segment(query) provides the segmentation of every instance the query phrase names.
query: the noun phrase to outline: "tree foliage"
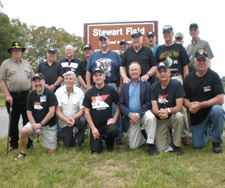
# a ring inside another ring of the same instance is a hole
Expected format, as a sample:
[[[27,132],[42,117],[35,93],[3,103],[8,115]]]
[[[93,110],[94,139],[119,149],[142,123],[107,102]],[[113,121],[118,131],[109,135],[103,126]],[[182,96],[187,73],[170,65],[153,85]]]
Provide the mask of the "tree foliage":
[[[20,39],[23,39],[25,35],[25,34],[21,28],[15,24],[11,23],[9,17],[5,14],[1,12],[0,13],[0,50],[0,63],[1,63],[6,59],[10,57],[10,55],[7,50],[7,49],[11,47],[12,40],[13,41],[17,40],[21,41],[22,45],[23,44],[25,43]]]
[[[43,26],[39,27],[33,26],[27,27],[27,25],[23,23],[21,23],[19,19],[15,19],[11,21],[17,25],[26,33],[26,37],[24,39],[27,49],[24,55],[29,62],[31,62],[31,63],[34,68],[41,62],[45,61],[46,59],[46,54],[48,49],[51,48],[55,48],[57,52],[57,58],[58,62],[61,58],[65,57],[65,47],[67,44],[71,44],[75,49],[75,57],[80,58],[82,58],[82,51],[83,45],[82,38],[68,33],[62,28],[57,29],[57,28],[53,26],[54,27],[48,28]]]

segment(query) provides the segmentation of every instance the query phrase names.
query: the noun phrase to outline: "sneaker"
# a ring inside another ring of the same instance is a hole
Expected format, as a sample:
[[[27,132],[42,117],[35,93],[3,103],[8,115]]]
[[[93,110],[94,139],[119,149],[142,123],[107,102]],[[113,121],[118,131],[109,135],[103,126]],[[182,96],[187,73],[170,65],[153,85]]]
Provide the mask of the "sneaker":
[[[222,153],[222,148],[220,143],[216,143],[212,142],[213,146],[213,152],[219,154],[217,153]]]
[[[148,144],[148,151],[150,155],[153,155],[158,153],[156,146],[153,144]]]
[[[117,145],[122,145],[123,144],[121,139],[117,139],[116,142]]]
[[[173,149],[175,153],[176,151],[177,155],[183,155],[184,154],[183,150],[180,149],[182,148],[174,146]]]
[[[174,151],[172,147],[169,145],[164,151],[165,153],[169,152],[173,152]]]

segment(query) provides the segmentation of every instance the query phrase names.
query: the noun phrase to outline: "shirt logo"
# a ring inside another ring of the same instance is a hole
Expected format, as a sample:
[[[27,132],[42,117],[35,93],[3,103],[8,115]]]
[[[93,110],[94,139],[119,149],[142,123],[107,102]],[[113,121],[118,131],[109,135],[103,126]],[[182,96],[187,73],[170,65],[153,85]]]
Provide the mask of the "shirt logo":
[[[207,86],[203,87],[204,92],[208,92],[211,91],[211,86]]]
[[[169,102],[166,98],[168,97],[168,94],[164,94],[166,95],[158,95],[158,103],[163,104],[165,104]]]
[[[96,61],[96,68],[100,68],[100,69],[104,70],[104,71],[107,76],[107,77],[111,77],[112,73],[111,74],[112,66],[112,60],[108,58],[101,58],[97,60]]]
[[[100,96],[92,96],[91,99],[92,108],[98,110],[102,110],[108,108],[109,106],[108,104],[104,102],[108,97],[110,95],[104,95]]]
[[[42,102],[35,102],[34,105],[34,109],[37,110],[42,110],[44,108],[41,106]]]

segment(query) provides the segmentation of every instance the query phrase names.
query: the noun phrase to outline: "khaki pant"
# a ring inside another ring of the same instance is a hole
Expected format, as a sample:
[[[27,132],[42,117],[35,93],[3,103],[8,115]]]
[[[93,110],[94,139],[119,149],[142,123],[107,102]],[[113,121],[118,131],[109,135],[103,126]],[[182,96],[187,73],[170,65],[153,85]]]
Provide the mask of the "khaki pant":
[[[173,144],[178,147],[182,146],[181,145],[181,135],[184,123],[184,117],[182,113],[180,112],[175,113],[177,114],[170,115],[172,116],[168,119],[164,120],[157,120],[157,124],[156,131],[155,140],[156,146],[158,150],[163,151],[167,148],[171,142],[171,139],[169,129],[172,129],[172,134]]]
[[[145,113],[138,122],[138,123],[134,125],[130,124],[128,131],[129,148],[133,149],[137,148],[145,143],[152,144],[154,144],[156,127],[156,122],[157,120],[154,115],[150,110],[149,110],[145,112]],[[141,132],[141,128],[140,125],[145,125],[146,127],[147,137],[147,142],[146,140]]]

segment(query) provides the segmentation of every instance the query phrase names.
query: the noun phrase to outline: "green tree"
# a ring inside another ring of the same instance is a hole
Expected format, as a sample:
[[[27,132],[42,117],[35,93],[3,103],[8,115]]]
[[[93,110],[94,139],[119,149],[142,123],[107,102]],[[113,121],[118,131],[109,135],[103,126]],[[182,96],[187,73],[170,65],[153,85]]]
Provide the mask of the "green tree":
[[[65,50],[64,50],[66,45],[69,44],[73,45],[75,49],[75,57],[80,58],[82,58],[82,54],[83,44],[82,38],[74,35],[72,35],[67,32],[62,28],[56,29],[58,28],[54,27],[48,28],[43,26],[39,27],[33,26],[27,27],[27,25],[23,23],[21,23],[19,19],[15,19],[11,21],[18,26],[26,33],[26,37],[24,37],[24,40],[26,44],[27,49],[24,55],[28,61],[32,64],[33,68],[35,69],[38,64],[46,60],[46,53],[49,48],[55,48],[57,51],[57,58],[58,62],[61,58],[65,57]]]
[[[22,44],[24,44],[22,40],[24,38],[25,34],[18,26],[10,22],[10,21],[9,17],[5,14],[1,12],[0,13],[0,42],[0,63],[1,63],[6,59],[10,57],[10,55],[7,50],[11,45],[12,41],[18,40],[22,42]],[[0,8],[1,6],[1,1],[0,3]]]

